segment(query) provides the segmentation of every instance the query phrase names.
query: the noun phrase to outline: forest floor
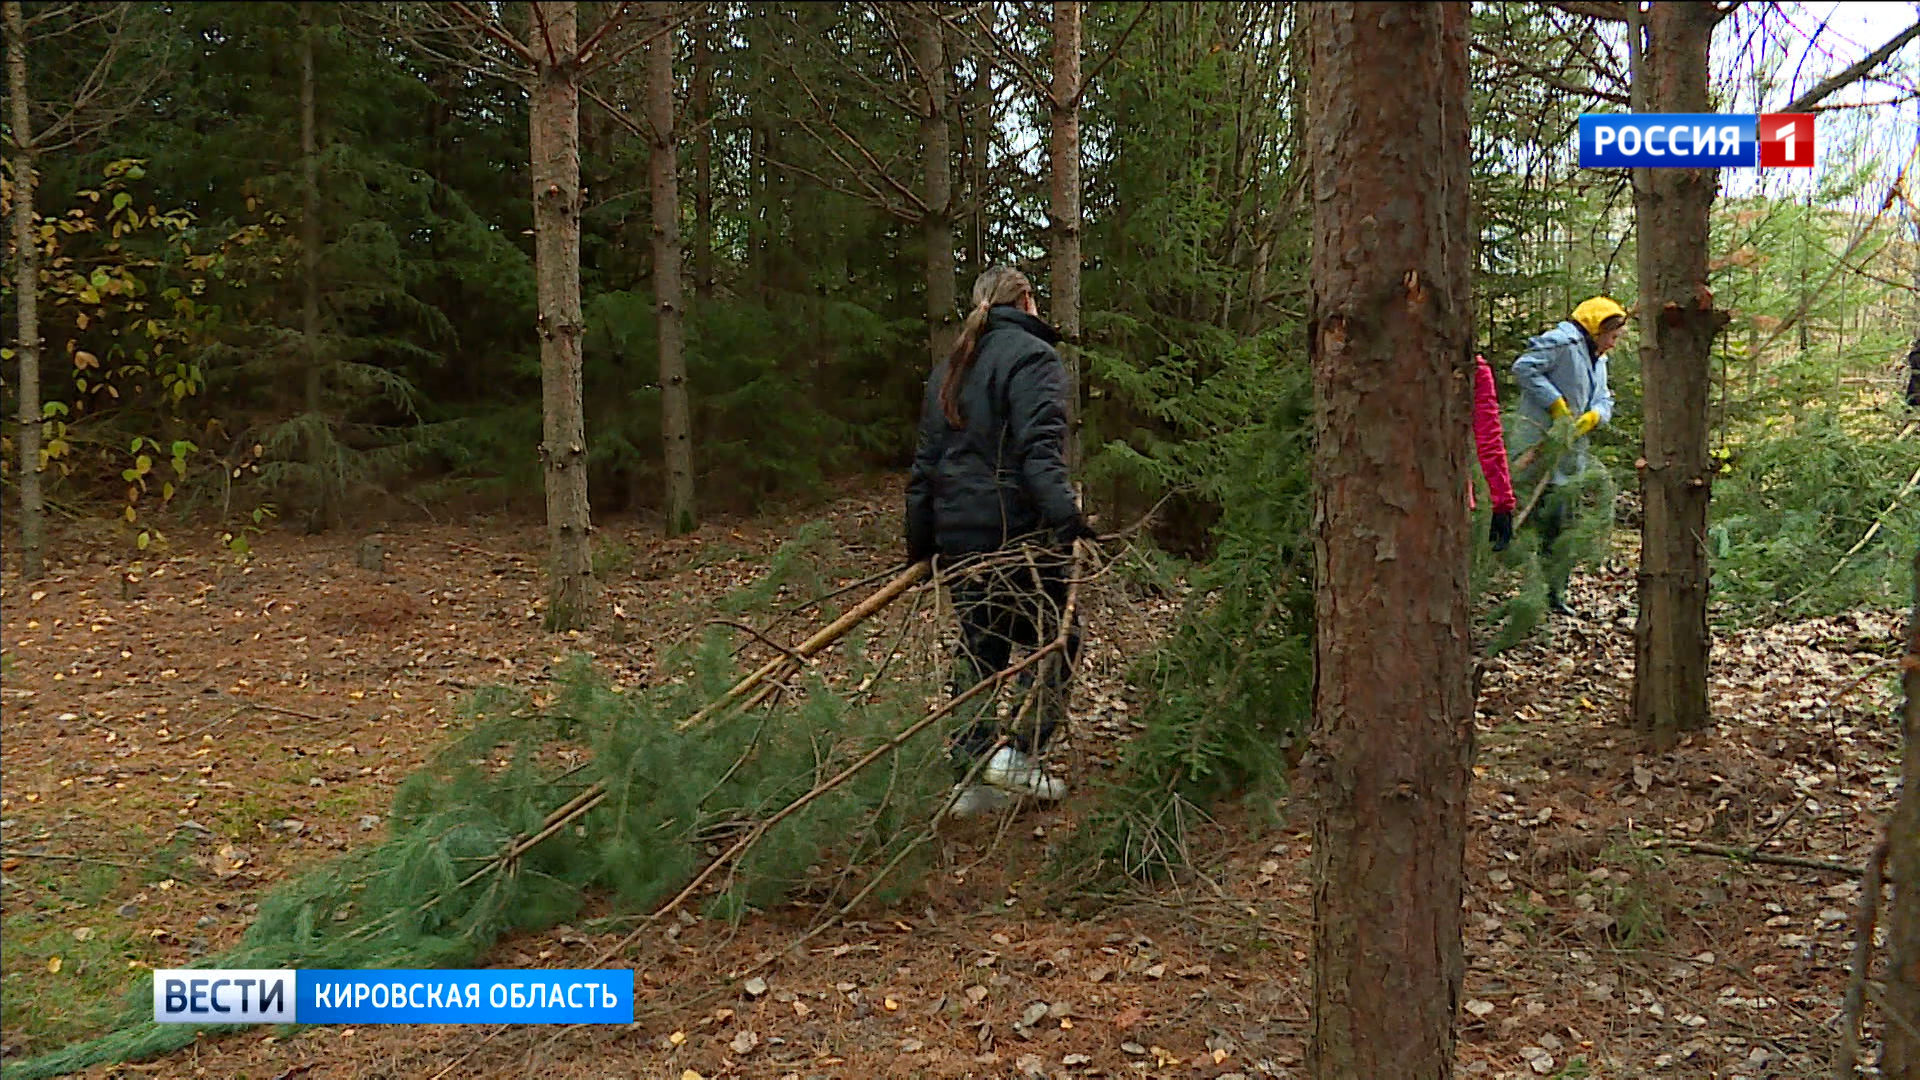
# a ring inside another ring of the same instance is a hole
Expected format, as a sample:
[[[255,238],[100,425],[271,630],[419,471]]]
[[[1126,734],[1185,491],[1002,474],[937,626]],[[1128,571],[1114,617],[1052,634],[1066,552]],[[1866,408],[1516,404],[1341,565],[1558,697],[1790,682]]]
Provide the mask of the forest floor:
[[[821,511],[713,524],[674,542],[619,523],[602,529],[613,632],[564,637],[540,630],[539,525],[501,518],[387,529],[383,571],[357,569],[361,535],[264,534],[244,569],[216,545],[184,542],[134,568],[116,539],[68,537],[51,577],[28,586],[10,569],[0,583],[6,666],[0,701],[4,1052],[9,1061],[92,1033],[140,967],[181,965],[234,945],[264,892],[314,862],[377,838],[396,785],[447,739],[465,691],[492,682],[537,683],[564,652],[586,651],[627,684],[648,679],[657,645],[681,634],[723,595],[755,577],[801,522],[826,516],[843,553],[832,576],[848,582],[897,564],[897,490],[868,483]],[[1867,613],[1718,636],[1713,691],[1718,728],[1662,756],[1645,755],[1624,723],[1630,684],[1632,571],[1618,563],[1576,580],[1585,622],[1555,621],[1528,643],[1487,661],[1478,716],[1459,1059],[1466,1076],[1793,1078],[1825,1074],[1838,1026],[1860,883],[1849,873],[1737,861],[1660,844],[1724,845],[1860,866],[1895,797],[1898,751],[1892,661],[1901,651],[1899,614]],[[569,1077],[1295,1077],[1304,1075],[1311,898],[1305,809],[1230,808],[1205,835],[1205,879],[1112,899],[1039,903],[1047,843],[1072,829],[1084,801],[942,836],[941,867],[910,900],[788,948],[819,913],[795,905],[732,926],[693,920],[635,945],[639,1023],[611,1028],[324,1028],[210,1038],[159,1062],[92,1069],[91,1076],[292,1078]],[[1067,772],[1087,792],[1136,723],[1124,665],[1173,622],[1176,601],[1162,598],[1096,608]],[[506,940],[484,962],[499,967],[579,967],[619,938],[621,928],[581,924]],[[727,972],[785,951],[747,990],[728,986]]]

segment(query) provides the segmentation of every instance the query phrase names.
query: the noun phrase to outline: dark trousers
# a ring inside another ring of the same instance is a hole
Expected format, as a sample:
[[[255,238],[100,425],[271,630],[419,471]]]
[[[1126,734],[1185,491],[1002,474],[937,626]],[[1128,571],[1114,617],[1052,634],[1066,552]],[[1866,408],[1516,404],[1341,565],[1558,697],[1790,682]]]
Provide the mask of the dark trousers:
[[[962,634],[955,660],[952,693],[963,692],[1012,665],[1015,647],[1028,651],[1056,640],[1069,589],[1070,558],[1065,554],[1035,549],[1035,566],[1020,562],[1007,565],[1004,556],[994,568],[962,569],[949,588]],[[1078,614],[1068,632],[1065,655],[1044,658],[1017,676],[1022,689],[1033,687],[1036,667],[1046,672],[1035,702],[1024,721],[1004,733],[1008,744],[1028,755],[1042,750],[1066,718],[1070,679],[1082,645]],[[953,741],[956,761],[970,767],[972,760],[986,753],[1004,732],[992,713],[992,694],[984,694],[973,702],[975,721]]]
[[[1548,591],[1550,599],[1564,601],[1571,570],[1571,559],[1563,552],[1556,552],[1555,548],[1563,535],[1573,523],[1569,499],[1559,490],[1550,488],[1543,496],[1539,507],[1530,522],[1536,526],[1540,539],[1540,557],[1543,571],[1548,575]]]

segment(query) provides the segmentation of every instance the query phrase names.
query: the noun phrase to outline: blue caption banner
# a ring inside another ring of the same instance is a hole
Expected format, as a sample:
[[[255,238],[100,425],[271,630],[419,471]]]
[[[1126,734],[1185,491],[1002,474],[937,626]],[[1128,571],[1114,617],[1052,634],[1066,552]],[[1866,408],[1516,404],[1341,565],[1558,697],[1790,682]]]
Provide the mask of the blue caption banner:
[[[558,970],[287,970],[161,969],[154,972],[155,1021],[163,1023],[440,1024],[564,1024],[632,1022],[635,979],[632,969]]]
[[[1699,168],[1754,167],[1757,163],[1757,119],[1756,115],[1705,114],[1585,114],[1580,117],[1580,165],[1584,168],[1626,168],[1671,167]]]
[[[296,1014],[300,1023],[363,1024],[531,1024],[632,1023],[635,972],[628,970],[304,970],[297,972]]]

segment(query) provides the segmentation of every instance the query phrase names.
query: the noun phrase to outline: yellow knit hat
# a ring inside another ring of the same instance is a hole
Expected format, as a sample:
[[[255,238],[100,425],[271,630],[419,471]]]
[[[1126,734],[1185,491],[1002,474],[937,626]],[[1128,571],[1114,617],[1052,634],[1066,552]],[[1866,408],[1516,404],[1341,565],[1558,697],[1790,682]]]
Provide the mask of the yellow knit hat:
[[[1627,316],[1626,310],[1614,300],[1604,296],[1597,296],[1580,303],[1572,313],[1571,318],[1591,335],[1597,337],[1600,333],[1602,324],[1610,318],[1618,317],[1624,320]]]

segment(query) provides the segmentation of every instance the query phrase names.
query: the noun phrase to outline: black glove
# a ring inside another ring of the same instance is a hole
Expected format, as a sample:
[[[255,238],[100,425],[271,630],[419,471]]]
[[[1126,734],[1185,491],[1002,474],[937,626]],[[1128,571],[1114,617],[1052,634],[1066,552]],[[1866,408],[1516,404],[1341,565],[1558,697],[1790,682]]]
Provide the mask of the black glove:
[[[1513,538],[1513,515],[1511,511],[1495,510],[1492,515],[1489,536],[1493,552],[1502,552],[1507,549]]]
[[[1076,540],[1098,541],[1100,533],[1082,516],[1077,514],[1071,521],[1055,530],[1055,542],[1062,546],[1070,547]]]

